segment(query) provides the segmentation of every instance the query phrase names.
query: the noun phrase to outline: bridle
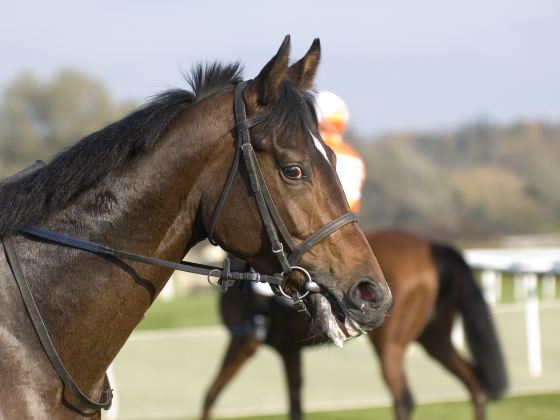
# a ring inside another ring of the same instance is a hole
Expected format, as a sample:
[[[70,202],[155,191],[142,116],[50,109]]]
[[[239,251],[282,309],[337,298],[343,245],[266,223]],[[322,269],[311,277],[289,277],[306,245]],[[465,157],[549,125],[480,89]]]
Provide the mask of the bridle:
[[[282,272],[270,275],[251,271],[239,272],[230,270],[230,262],[227,257],[222,268],[183,261],[177,263],[136,254],[36,226],[30,226],[20,230],[20,234],[29,239],[43,241],[109,257],[109,261],[124,259],[181,271],[206,275],[212,285],[220,285],[224,292],[237,281],[248,281],[269,283],[274,291],[293,300],[295,308],[301,311],[307,310],[302,300],[311,292],[320,292],[320,286],[314,282],[306,269],[297,265],[304,254],[329,235],[350,223],[357,221],[357,216],[350,212],[335,219],[323,226],[299,244],[295,244],[284,223],[273,201],[260,168],[251,142],[249,129],[266,120],[267,112],[247,118],[244,94],[248,81],[236,85],[234,100],[235,130],[237,134],[237,146],[232,164],[221,193],[212,214],[207,234],[211,243],[217,245],[213,238],[214,232],[219,216],[239,168],[242,156],[261,218],[274,254],[279,262]],[[97,403],[89,399],[78,387],[61,360],[52,342],[23,274],[11,237],[1,238],[9,265],[35,330],[46,354],[66,389],[70,392],[81,405],[92,412],[85,413],[65,400],[67,406],[83,415],[94,415],[102,409],[107,409],[111,406],[112,393],[106,376],[101,402]],[[295,271],[301,273],[305,278],[303,291],[296,291],[290,297],[283,288],[290,274]],[[12,177],[13,180],[26,175],[44,165],[40,160],[33,166]],[[212,283],[209,277],[218,277],[217,282]]]
[[[282,272],[273,274],[280,282],[270,282],[273,290],[277,293],[292,299],[303,310],[301,299],[311,292],[320,292],[320,287],[312,279],[308,271],[297,264],[305,253],[328,236],[348,224],[357,221],[357,216],[353,213],[349,212],[333,220],[322,227],[302,242],[296,246],[275,205],[267,186],[251,142],[249,129],[263,122],[269,114],[263,113],[247,118],[244,91],[250,81],[244,81],[236,85],[234,97],[235,130],[237,134],[237,146],[233,161],[225,183],[212,214],[208,231],[208,239],[214,245],[218,245],[213,238],[215,229],[219,216],[239,168],[242,156],[259,212],[274,254],[279,262]],[[304,293],[295,292],[291,297],[285,292],[283,287],[292,271],[297,271],[305,276]],[[288,255],[284,249],[284,244],[288,248]]]

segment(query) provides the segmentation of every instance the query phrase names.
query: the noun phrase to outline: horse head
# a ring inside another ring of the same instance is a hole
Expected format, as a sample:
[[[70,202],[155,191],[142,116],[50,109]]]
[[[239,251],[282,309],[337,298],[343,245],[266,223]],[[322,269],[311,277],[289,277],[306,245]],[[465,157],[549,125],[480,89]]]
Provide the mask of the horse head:
[[[236,117],[229,141],[238,145],[234,148],[239,154],[245,140],[249,144],[243,152],[244,169],[230,170],[231,180],[224,189],[209,188],[203,198],[202,217],[212,240],[234,255],[245,260],[260,273],[282,273],[286,282],[275,289],[304,302],[317,327],[339,346],[348,338],[380,326],[393,300],[378,263],[364,235],[352,215],[335,169],[336,165],[335,155],[320,137],[311,88],[320,62],[320,44],[317,38],[303,58],[291,65],[289,61],[290,40],[287,36],[279,50],[254,79],[238,87],[234,96]],[[231,164],[231,155],[221,157],[221,163],[214,176],[225,179]],[[245,138],[238,141],[239,131],[245,131]]]

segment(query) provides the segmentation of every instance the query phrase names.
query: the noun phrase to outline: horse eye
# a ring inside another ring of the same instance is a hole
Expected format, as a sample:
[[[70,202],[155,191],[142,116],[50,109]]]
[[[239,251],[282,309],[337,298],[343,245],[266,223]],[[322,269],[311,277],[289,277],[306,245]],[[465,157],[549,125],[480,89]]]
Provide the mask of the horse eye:
[[[296,165],[288,165],[290,166],[283,167],[282,170],[283,173],[287,178],[296,180],[303,179],[304,175],[303,171],[301,167]]]

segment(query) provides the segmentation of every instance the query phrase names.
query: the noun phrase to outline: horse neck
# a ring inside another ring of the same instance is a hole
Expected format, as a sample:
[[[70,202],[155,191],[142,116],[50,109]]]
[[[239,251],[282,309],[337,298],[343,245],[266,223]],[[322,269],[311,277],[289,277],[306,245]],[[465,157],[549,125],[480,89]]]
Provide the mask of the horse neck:
[[[79,197],[71,207],[55,215],[46,222],[46,226],[68,232],[81,232],[80,236],[133,252],[175,261],[179,261],[203,235],[197,227],[198,209],[202,193],[211,181],[209,172],[220,173],[218,166],[223,163],[225,172],[233,142],[226,140],[234,120],[222,118],[231,112],[231,102],[220,101],[218,106],[208,99],[186,110],[163,135],[152,152],[135,160],[109,176],[95,188]],[[99,257],[81,252],[65,252],[63,248],[36,243],[40,260],[57,262],[31,280],[35,283],[48,283],[48,287],[36,287],[38,303],[63,359],[71,372],[79,372],[75,380],[96,390],[106,369],[172,273],[170,270],[123,261],[113,264]],[[107,212],[91,211],[92,202],[101,197],[109,200]],[[40,263],[30,254],[28,261],[35,266]],[[211,115],[222,115],[221,120],[208,120]],[[205,163],[210,160],[214,162],[209,169]]]

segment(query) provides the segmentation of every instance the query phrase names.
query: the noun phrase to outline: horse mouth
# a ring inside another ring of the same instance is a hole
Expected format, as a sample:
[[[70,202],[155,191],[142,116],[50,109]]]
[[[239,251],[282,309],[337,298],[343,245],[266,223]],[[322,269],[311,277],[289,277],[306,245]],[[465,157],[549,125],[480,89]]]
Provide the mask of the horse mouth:
[[[309,297],[313,308],[315,321],[320,327],[325,335],[337,346],[342,348],[345,342],[351,338],[361,335],[365,331],[351,317],[347,315],[339,302],[329,293],[312,293]]]

